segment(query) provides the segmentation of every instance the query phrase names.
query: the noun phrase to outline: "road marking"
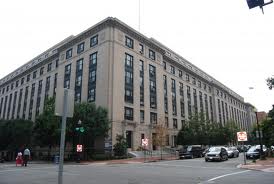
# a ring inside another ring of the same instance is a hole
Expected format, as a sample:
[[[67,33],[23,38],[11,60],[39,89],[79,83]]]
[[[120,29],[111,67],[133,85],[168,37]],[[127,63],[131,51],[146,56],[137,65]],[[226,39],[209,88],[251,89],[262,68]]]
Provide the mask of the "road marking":
[[[227,176],[239,174],[247,172],[250,172],[250,170],[246,170],[244,171],[236,172],[228,174],[223,175],[216,177],[213,178],[208,180],[208,182],[209,182],[222,178]]]
[[[48,169],[57,168],[55,167],[47,167],[33,168],[21,168],[19,167],[15,169],[4,170],[0,171],[0,175],[2,173],[13,171],[19,171],[34,170],[34,171],[37,170]]]
[[[192,168],[196,169],[194,168],[198,168],[201,169],[199,168],[206,169],[213,169],[217,170],[215,169],[227,170],[231,170],[231,168],[217,167],[210,167],[196,166],[180,165],[164,164],[156,163],[158,164],[153,163],[155,164],[151,163],[147,163],[146,165],[151,166],[164,166],[179,167]]]

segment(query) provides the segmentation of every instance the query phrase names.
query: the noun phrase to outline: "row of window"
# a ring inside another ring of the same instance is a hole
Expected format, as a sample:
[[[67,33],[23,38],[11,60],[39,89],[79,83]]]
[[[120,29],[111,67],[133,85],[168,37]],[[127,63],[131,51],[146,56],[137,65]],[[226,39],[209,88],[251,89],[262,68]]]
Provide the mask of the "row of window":
[[[2,108],[4,98],[1,98],[0,105],[0,118],[6,119],[10,119],[10,112],[12,107],[11,117],[11,119],[20,118],[20,114],[22,110],[22,118],[31,120],[32,118],[33,109],[34,103],[35,85],[37,84],[33,83],[31,86],[30,99],[28,99],[29,97],[29,89],[30,85],[25,87],[24,98],[23,97],[23,89],[22,87],[19,91],[19,95],[18,96],[18,91],[14,91],[14,96],[12,92],[9,96],[6,96],[5,99],[4,105]],[[41,110],[41,100],[42,96],[43,80],[40,80],[38,83],[37,97],[36,102],[35,116],[39,115],[39,114]],[[45,98],[46,100],[49,94],[50,77],[49,75],[46,79],[45,92]],[[54,84],[54,91],[53,95],[55,96],[55,92],[57,84],[57,74],[58,76],[57,72],[55,75]],[[27,110],[27,105],[29,101],[29,107],[28,114],[26,114]],[[7,103],[7,98],[9,97],[8,106]],[[13,97],[13,105],[11,105],[12,99]],[[22,109],[21,109],[22,105],[22,100],[23,102],[23,109]],[[17,109],[17,113],[15,115],[15,109]],[[17,97],[18,99],[18,105],[17,102]],[[7,115],[6,112],[6,107],[7,109]],[[45,104],[45,99],[44,102]],[[16,106],[17,103],[17,108]],[[2,110],[3,107],[3,112]]]
[[[19,87],[19,83],[20,85],[24,85],[26,79],[26,82],[29,82],[31,79],[32,76],[32,79],[36,79],[37,77],[37,70],[36,70],[31,73],[33,74],[29,74],[25,77],[20,78],[22,79],[15,81],[17,82],[10,83],[12,84],[5,86],[7,87],[2,88],[2,92],[0,88],[0,93],[5,94],[6,91],[6,94],[9,90],[13,90],[14,88],[15,86],[15,88]],[[52,70],[52,62],[51,62],[47,64],[47,68],[46,70],[47,72],[51,72]],[[42,66],[39,70],[39,75],[42,76],[44,74],[45,66]],[[55,61],[55,68],[57,68],[59,64],[59,60],[57,58]]]
[[[127,36],[125,36],[125,44],[128,48],[133,49],[134,49],[134,40],[131,38]],[[154,51],[150,49],[149,50],[148,57],[152,60],[156,61],[155,60],[155,51]],[[139,46],[139,52],[140,54],[144,54],[144,45],[140,43]]]
[[[90,38],[90,47],[93,47],[98,44],[98,35],[96,35]],[[77,54],[79,54],[83,52],[84,52],[85,46],[85,42],[82,42],[78,44],[77,47]],[[73,48],[71,48],[67,50],[66,53],[66,59],[70,59],[72,56],[73,52]]]

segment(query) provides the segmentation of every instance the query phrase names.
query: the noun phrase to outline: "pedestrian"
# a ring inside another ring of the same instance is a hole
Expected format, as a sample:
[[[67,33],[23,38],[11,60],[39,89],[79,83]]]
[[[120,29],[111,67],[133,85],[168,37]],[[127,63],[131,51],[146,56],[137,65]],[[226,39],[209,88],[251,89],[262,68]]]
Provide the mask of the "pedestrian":
[[[27,148],[25,148],[24,153],[23,165],[26,167],[29,159],[30,159],[30,150]]]
[[[18,152],[16,159],[16,168],[18,164],[19,165],[23,166],[23,164],[22,153],[20,152]]]

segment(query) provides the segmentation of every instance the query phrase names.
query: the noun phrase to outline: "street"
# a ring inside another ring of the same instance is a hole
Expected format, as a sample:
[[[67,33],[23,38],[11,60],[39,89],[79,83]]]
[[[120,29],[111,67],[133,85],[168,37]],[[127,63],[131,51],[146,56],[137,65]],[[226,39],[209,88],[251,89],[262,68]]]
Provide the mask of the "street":
[[[233,183],[244,184],[272,184],[274,179],[274,172],[268,172],[256,171],[240,169],[236,167],[243,162],[242,154],[239,158],[235,158],[222,162],[205,162],[203,158],[179,160],[145,163],[117,164],[94,163],[83,165],[65,165],[64,167],[63,184],[88,184],[86,183],[94,184],[176,184],[182,183],[187,184],[197,184],[216,183],[229,184]],[[15,167],[15,164],[4,164],[0,164],[0,184],[56,184],[58,180],[58,169],[57,165],[51,164],[31,164],[27,167]]]

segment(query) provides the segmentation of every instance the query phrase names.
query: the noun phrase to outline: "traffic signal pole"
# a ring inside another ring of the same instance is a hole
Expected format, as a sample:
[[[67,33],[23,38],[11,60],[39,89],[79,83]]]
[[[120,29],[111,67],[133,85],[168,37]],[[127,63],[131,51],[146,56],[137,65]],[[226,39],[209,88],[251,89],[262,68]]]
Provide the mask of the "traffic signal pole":
[[[65,137],[66,124],[67,112],[68,90],[66,89],[64,89],[64,96],[63,107],[62,124],[61,134],[60,147],[60,160],[59,164],[58,179],[58,184],[63,184],[63,169],[64,153]]]

